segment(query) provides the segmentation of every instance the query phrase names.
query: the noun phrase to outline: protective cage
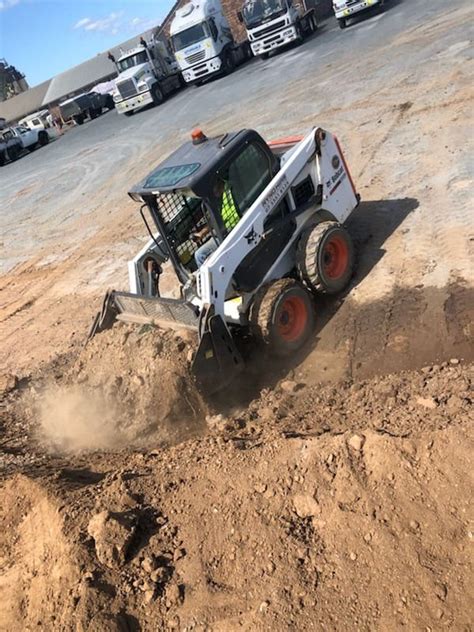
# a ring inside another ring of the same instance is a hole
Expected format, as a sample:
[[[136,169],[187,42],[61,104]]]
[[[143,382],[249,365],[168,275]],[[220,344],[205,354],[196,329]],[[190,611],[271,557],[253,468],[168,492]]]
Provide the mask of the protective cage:
[[[157,195],[157,211],[167,233],[163,236],[181,264],[191,272],[195,271],[196,267],[194,255],[199,246],[190,236],[203,229],[207,224],[202,205],[202,201],[198,198],[187,197],[182,194],[168,193]]]

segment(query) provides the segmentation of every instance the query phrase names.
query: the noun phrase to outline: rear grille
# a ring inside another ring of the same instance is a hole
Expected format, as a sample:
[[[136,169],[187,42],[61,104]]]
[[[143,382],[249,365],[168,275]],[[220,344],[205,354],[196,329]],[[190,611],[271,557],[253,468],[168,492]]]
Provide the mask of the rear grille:
[[[133,79],[128,79],[121,82],[117,83],[117,88],[122,98],[127,98],[136,95],[137,91],[135,83]]]
[[[286,19],[282,19],[277,22],[271,26],[260,30],[255,32],[252,34],[254,39],[259,39],[263,37],[268,34],[270,34],[284,27],[286,23]]]
[[[205,54],[206,54],[205,50],[201,50],[203,51],[199,51],[196,53],[185,57],[185,61],[189,64],[193,64],[197,63],[201,61],[205,58]]]

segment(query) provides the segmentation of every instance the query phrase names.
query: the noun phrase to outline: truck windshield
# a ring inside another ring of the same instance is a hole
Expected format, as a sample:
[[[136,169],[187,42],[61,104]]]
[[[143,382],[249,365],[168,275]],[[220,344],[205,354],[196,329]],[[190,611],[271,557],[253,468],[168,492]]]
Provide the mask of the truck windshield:
[[[147,55],[145,50],[139,52],[122,59],[117,62],[117,66],[120,73],[128,69],[133,67],[147,62]]]
[[[176,52],[199,42],[209,37],[209,33],[207,31],[206,25],[203,23],[191,27],[172,36],[172,40],[174,51]]]
[[[284,0],[251,0],[243,6],[242,13],[246,27],[254,27],[286,10]]]

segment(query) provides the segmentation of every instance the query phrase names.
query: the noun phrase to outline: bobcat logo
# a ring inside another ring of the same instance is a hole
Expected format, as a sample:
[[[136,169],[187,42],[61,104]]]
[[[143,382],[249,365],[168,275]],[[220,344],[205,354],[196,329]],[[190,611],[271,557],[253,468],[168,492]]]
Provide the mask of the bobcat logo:
[[[257,234],[255,231],[253,225],[251,229],[244,237],[247,241],[248,245],[257,243]]]

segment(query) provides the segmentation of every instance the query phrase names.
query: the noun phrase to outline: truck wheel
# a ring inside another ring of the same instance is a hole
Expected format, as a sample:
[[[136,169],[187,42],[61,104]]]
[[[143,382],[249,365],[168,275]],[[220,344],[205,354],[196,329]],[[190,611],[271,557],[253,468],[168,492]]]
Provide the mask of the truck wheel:
[[[77,115],[73,117],[73,121],[74,120],[76,124],[81,125],[84,123],[84,116],[82,113],[81,115]]]
[[[6,161],[6,157],[4,152],[0,152],[0,166],[4,166],[4,165]]]
[[[47,132],[41,132],[38,136],[38,142],[40,146],[44,146],[48,144],[49,142],[49,136]]]
[[[151,94],[153,102],[156,105],[160,105],[164,100],[164,96],[162,91],[158,84],[154,84],[151,90]]]
[[[336,222],[328,221],[314,225],[303,232],[298,244],[296,259],[298,271],[302,281],[314,291],[329,294],[334,294],[343,290],[348,284],[352,276],[354,267],[354,248],[352,240],[346,229]]]
[[[344,18],[339,18],[338,20],[339,26],[341,29],[345,29],[347,25],[346,19]]]
[[[250,323],[253,334],[268,350],[271,354],[281,357],[289,356],[299,350],[307,341],[314,329],[315,319],[313,301],[309,292],[296,280],[289,278],[284,278],[270,283],[258,291],[251,306]]]
[[[27,148],[28,152],[32,153],[36,148],[37,147],[37,143],[34,143]]]
[[[112,96],[109,95],[106,100],[105,106],[108,111],[109,109],[109,111],[115,108],[115,103]]]
[[[270,53],[266,52],[264,53],[263,53],[259,55],[260,59],[265,60],[267,60],[269,58],[269,54]]]
[[[228,50],[225,55],[224,58],[222,66],[223,73],[224,75],[228,75],[232,73],[234,71],[235,67],[235,61],[232,52]]]

